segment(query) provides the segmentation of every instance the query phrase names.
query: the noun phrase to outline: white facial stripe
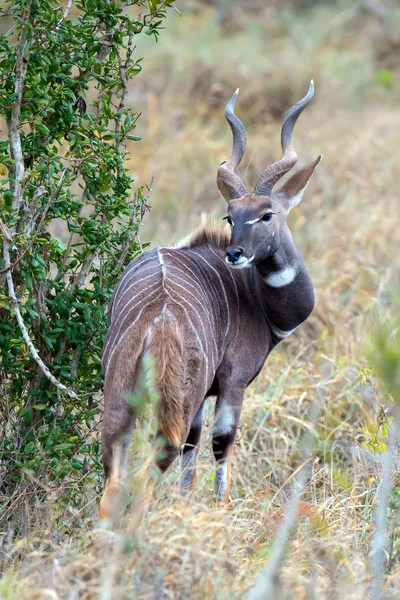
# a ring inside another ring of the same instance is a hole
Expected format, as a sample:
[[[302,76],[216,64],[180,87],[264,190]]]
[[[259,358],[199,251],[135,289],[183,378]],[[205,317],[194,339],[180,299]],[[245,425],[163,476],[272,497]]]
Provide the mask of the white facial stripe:
[[[295,265],[289,265],[281,270],[270,274],[266,277],[264,281],[270,286],[276,288],[283,287],[292,283],[296,276],[297,270]]]
[[[251,225],[261,220],[261,218],[257,218],[246,222],[244,223],[247,224]]]

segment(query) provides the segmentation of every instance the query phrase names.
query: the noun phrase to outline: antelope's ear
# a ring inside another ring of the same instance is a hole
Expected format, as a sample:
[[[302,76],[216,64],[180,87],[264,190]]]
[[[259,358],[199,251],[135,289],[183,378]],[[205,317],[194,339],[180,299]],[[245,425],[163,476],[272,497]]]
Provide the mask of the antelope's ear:
[[[322,160],[322,155],[320,155],[313,163],[303,168],[295,174],[280,188],[275,192],[288,206],[289,211],[298,204],[300,203],[304,192],[308,185],[313,175],[316,168]]]

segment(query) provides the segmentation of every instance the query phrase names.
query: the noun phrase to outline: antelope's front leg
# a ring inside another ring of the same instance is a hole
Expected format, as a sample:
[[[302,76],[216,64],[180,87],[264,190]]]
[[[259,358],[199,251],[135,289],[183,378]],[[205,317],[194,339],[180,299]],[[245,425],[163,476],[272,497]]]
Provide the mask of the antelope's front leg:
[[[220,503],[228,502],[229,498],[230,486],[231,465],[234,443],[242,406],[244,389],[235,389],[219,395],[216,403],[215,416],[215,420],[213,432],[213,451],[215,459],[217,463],[214,485],[214,489],[217,500]]]
[[[192,422],[189,433],[182,451],[181,480],[180,486],[182,495],[195,486],[197,479],[197,474],[196,465],[199,448],[198,445],[200,440],[202,427],[204,418],[204,414],[206,401],[204,399]]]

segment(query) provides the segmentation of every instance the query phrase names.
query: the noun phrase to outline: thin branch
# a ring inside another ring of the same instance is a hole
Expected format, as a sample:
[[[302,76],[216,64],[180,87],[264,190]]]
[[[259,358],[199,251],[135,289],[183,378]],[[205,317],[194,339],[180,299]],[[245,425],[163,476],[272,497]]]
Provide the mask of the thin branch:
[[[7,267],[0,270],[0,275],[3,274],[9,270],[13,270],[17,264],[21,261],[33,245],[41,233],[42,229],[45,224],[47,215],[52,202],[56,200],[62,187],[62,182],[66,172],[68,170],[71,159],[70,157],[60,177],[54,197],[50,196],[41,214],[41,217],[37,228],[33,236],[23,251],[17,259]],[[28,229],[27,234],[30,235],[32,233],[35,223],[37,217],[32,217],[37,207],[40,198],[47,193],[46,189],[41,185],[35,192],[32,201],[28,206],[25,212],[23,219],[28,225]]]
[[[8,270],[6,274],[9,294],[14,312],[24,340],[32,356],[44,374],[56,388],[65,393],[74,400],[79,400],[78,395],[69,388],[57,380],[44,363],[40,357],[32,341],[31,340],[22,317],[18,304],[18,300],[16,296],[11,270],[9,269],[10,265],[9,240],[3,234],[3,250],[5,263]]]
[[[16,56],[16,78],[14,91],[15,95],[15,100],[13,103],[11,111],[11,118],[8,124],[11,155],[15,162],[14,167],[15,176],[13,186],[13,192],[12,205],[13,213],[17,215],[22,201],[23,193],[23,186],[22,182],[25,174],[25,170],[20,131],[20,125],[19,121],[20,117],[22,99],[26,76],[27,71],[28,61],[24,55],[27,45],[27,30],[25,25],[29,18],[31,6],[31,0],[29,0],[27,9],[24,14],[19,44]]]
[[[90,252],[85,258],[79,271],[73,278],[71,283],[70,290],[71,293],[74,293],[75,289],[80,287],[85,281],[90,272],[91,267],[94,260],[96,256],[96,252]]]
[[[39,235],[47,213],[50,203],[50,199],[49,201],[43,213],[42,212],[42,217],[37,230],[32,238],[29,243],[17,259],[7,267],[0,270],[0,275],[5,273],[10,270],[13,270],[15,267],[23,258],[32,246]],[[37,202],[46,192],[45,188],[41,186],[36,191],[32,203],[34,206]],[[10,239],[7,241],[11,241],[11,237]]]
[[[115,52],[118,60],[120,80],[122,85],[122,92],[117,112],[117,115],[115,119],[115,132],[118,137],[116,140],[116,146],[118,151],[120,151],[121,142],[120,135],[123,113],[128,95],[128,83],[126,75],[126,67],[130,60],[130,53],[129,52],[125,63],[123,63],[119,50],[115,48]],[[128,44],[128,49],[131,44],[131,38]]]

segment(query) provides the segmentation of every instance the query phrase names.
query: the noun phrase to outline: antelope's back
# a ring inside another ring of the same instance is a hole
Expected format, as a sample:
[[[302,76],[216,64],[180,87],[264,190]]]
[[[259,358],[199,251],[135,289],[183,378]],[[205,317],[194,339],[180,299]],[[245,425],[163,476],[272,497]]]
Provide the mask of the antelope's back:
[[[224,262],[219,250],[204,246],[199,248],[160,248],[145,252],[129,264],[119,281],[112,298],[109,311],[109,330],[105,339],[103,354],[103,369],[107,379],[109,368],[114,372],[118,363],[120,372],[130,363],[140,356],[145,347],[147,335],[152,331],[153,335],[162,335],[158,330],[161,319],[171,321],[179,330],[183,345],[182,359],[185,373],[190,374],[191,385],[200,387],[204,396],[212,383],[228,342],[232,308],[237,304],[236,295],[228,285],[232,276]]]
[[[132,348],[132,354],[134,354],[134,348],[142,342],[151,322],[161,313],[164,303],[164,294],[162,282],[162,271],[158,256],[158,250],[154,249],[146,252],[137,257],[127,266],[118,283],[111,299],[108,315],[109,327],[104,343],[102,364],[105,376],[112,362],[125,346]]]

